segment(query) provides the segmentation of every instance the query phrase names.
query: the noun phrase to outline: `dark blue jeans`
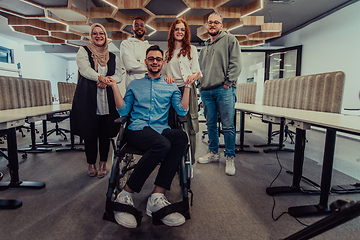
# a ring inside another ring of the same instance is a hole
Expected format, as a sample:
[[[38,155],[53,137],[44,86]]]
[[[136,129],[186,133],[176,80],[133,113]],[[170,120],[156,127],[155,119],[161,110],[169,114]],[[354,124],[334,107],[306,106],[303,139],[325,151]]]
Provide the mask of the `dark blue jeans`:
[[[146,180],[159,163],[161,163],[156,179],[154,184],[167,190],[170,190],[171,183],[181,162],[182,158],[185,153],[188,141],[186,133],[180,129],[166,129],[160,134],[151,128],[149,127],[144,127],[143,130],[135,131],[127,130],[125,137],[127,142],[133,147],[145,153],[139,160],[127,183],[128,187],[135,192],[140,192]]]
[[[230,157],[235,156],[235,132],[234,121],[235,107],[236,89],[232,87],[226,89],[221,86],[217,88],[210,90],[202,90],[200,93],[203,104],[207,127],[208,132],[209,144],[209,150],[215,153],[218,153],[219,143],[218,130],[217,125],[218,117],[218,113],[220,115],[225,144],[225,151],[224,155]]]

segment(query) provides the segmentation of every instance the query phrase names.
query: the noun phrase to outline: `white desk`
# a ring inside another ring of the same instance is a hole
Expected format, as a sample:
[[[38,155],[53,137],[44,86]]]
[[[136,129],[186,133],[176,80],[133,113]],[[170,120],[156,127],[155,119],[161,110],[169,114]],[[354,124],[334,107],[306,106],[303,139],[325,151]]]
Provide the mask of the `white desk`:
[[[60,104],[58,105],[50,105],[34,107],[14,109],[7,110],[1,111],[1,114],[8,115],[20,115],[25,116],[27,120],[30,124],[31,130],[31,139],[32,143],[30,148],[19,149],[18,152],[31,153],[42,153],[52,151],[52,148],[40,148],[36,145],[35,124],[36,121],[46,121],[48,114],[69,111],[71,110],[72,104]],[[44,137],[44,142],[47,142],[46,129],[46,124],[43,124],[43,132],[45,132]]]
[[[279,142],[276,146],[278,147],[274,149],[264,149],[264,152],[279,151],[291,151],[293,150],[283,148],[283,142],[285,123],[285,117],[286,109],[277,107],[267,106],[252,104],[240,103],[235,103],[235,109],[240,111],[240,149],[235,152],[249,152],[244,149],[244,138],[245,116],[245,112],[255,113],[263,116],[263,120],[272,123],[276,123],[280,124]],[[268,138],[268,144],[265,146],[271,146],[270,142],[271,140],[271,126],[269,123]]]
[[[320,200],[319,204],[315,205],[292,207],[288,209],[290,216],[299,217],[313,215],[318,215],[327,213],[331,210],[328,207],[328,197],[331,190],[331,181],[335,148],[336,132],[339,131],[351,134],[360,135],[360,118],[357,116],[353,116],[329,113],[301,110],[289,109],[284,117],[289,121],[293,121],[296,128],[296,141],[294,161],[294,171],[293,186],[298,187],[300,182],[304,157],[305,139],[305,132],[312,125],[326,128],[326,137],[324,151],[321,184]]]
[[[292,122],[296,129],[295,152],[294,156],[293,177],[293,182],[291,186],[275,187],[267,188],[266,191],[269,195],[288,193],[295,193],[302,192],[300,185],[304,158],[305,142],[305,133],[307,129],[310,129],[311,125],[318,126],[326,129],[326,138],[324,152],[321,182],[320,203],[317,205],[294,207],[289,208],[289,214],[296,217],[312,215],[325,214],[329,212],[328,203],[328,197],[330,190],[334,153],[335,147],[336,131],[340,131],[352,134],[360,135],[360,118],[357,116],[353,116],[304,110],[248,104],[236,103],[235,109],[239,110],[261,114],[267,117],[269,120],[276,121],[277,118]]]
[[[36,121],[41,119],[48,114],[53,113],[71,110],[71,104],[62,104],[58,105],[51,105],[45,106],[16,109],[4,110],[0,111],[0,130],[7,130],[7,140],[9,167],[11,178],[10,182],[0,182],[0,188],[27,188],[40,189],[45,187],[45,183],[41,182],[27,182],[19,180],[19,174],[18,153],[15,127],[21,126],[25,123],[25,119],[28,119],[32,124]],[[13,202],[17,200],[5,200],[0,203],[0,209],[8,209],[20,207],[22,202]],[[34,142],[35,140],[35,129],[33,125],[32,130],[32,138],[33,146],[35,146]]]

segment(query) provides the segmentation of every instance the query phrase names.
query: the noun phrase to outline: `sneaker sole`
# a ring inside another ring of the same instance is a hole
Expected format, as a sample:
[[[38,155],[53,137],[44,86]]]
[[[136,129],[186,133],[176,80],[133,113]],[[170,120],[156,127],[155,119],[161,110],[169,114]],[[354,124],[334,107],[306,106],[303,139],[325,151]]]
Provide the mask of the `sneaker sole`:
[[[116,214],[114,214],[115,221],[120,225],[127,228],[132,229],[133,229],[137,227],[137,224],[134,225],[132,224],[121,220],[120,217],[116,217]]]
[[[224,173],[230,176],[236,175],[235,174],[235,172],[226,172]]]
[[[185,222],[186,221],[184,217],[183,221],[182,221],[179,223],[175,223],[171,222],[161,219],[161,220],[165,225],[173,227],[180,226],[185,223]],[[152,212],[148,209],[146,209],[146,214],[150,217],[152,217]]]
[[[215,160],[214,160],[206,162],[202,162],[198,160],[197,162],[201,164],[214,163],[218,163],[219,161],[219,159]]]

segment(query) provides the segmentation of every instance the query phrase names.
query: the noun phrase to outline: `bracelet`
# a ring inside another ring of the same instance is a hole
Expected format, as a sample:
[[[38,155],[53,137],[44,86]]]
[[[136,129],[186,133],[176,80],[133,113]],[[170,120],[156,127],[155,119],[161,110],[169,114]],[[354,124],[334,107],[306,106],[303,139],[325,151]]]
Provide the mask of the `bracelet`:
[[[192,86],[188,84],[186,84],[185,87],[187,88],[191,88]]]

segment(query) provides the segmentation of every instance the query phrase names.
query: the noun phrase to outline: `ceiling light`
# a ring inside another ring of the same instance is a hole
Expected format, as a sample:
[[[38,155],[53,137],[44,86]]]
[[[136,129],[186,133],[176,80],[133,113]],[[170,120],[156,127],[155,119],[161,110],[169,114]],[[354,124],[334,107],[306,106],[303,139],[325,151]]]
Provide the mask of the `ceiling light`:
[[[145,24],[145,26],[150,28],[154,31],[152,32],[147,36],[150,36],[154,34],[157,30],[149,25],[147,24]]]
[[[242,16],[240,17],[243,18],[244,17],[252,14],[263,9],[264,5],[263,7],[263,0],[260,0],[261,4],[260,8],[257,9],[253,11]]]
[[[40,5],[34,3],[26,0],[21,0],[19,1],[24,2],[28,4],[39,8],[44,9],[44,7]]]
[[[266,43],[260,43],[258,44],[252,45],[252,47],[261,46],[259,45],[264,45]]]
[[[239,28],[243,26],[243,24],[239,25],[235,27],[229,29],[226,31],[231,31],[235,29]]]
[[[115,5],[106,0],[101,0],[104,2],[108,4],[117,9],[119,8]]]
[[[15,30],[12,25],[7,25],[9,26],[11,30],[15,32]]]
[[[65,40],[65,43],[68,45],[79,48],[80,46],[70,43],[69,42],[68,40]]]
[[[179,13],[176,17],[177,18],[182,15],[184,14],[191,9],[189,6],[188,8],[183,11],[184,12]]]
[[[52,17],[46,16],[47,19],[51,20],[64,25],[67,26],[68,26],[68,24],[62,21],[56,19]]]

